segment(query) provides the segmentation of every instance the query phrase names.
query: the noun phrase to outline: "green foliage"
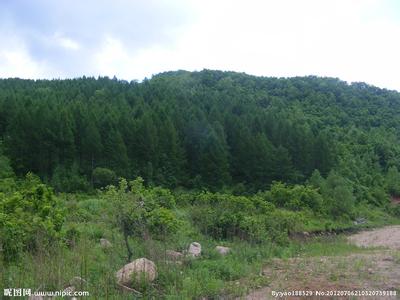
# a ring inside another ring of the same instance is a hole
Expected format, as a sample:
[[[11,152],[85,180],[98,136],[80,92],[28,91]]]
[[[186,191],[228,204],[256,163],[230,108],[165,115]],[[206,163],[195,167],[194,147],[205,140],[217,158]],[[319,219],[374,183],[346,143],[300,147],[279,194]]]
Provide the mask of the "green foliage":
[[[93,182],[94,187],[99,188],[105,187],[109,185],[115,184],[117,180],[117,177],[114,171],[111,170],[106,168],[104,168],[98,167],[94,169],[92,174]]]
[[[195,208],[190,212],[193,223],[205,234],[210,235],[218,239],[229,239],[238,238],[253,242],[260,242],[271,241],[279,243],[285,243],[290,232],[301,230],[302,216],[298,213],[285,210],[276,209],[272,203],[266,201],[258,195],[249,197],[215,193],[201,193],[194,197],[193,203]]]
[[[1,151],[0,154],[0,179],[11,178],[15,176],[14,172],[11,166],[10,161],[6,156],[2,155],[1,156]]]
[[[14,172],[11,166],[10,161],[7,157],[2,154],[1,141],[0,142],[0,193],[8,193],[16,189],[15,173]]]
[[[353,193],[352,188],[348,181],[343,178],[337,174],[332,171],[328,176],[323,186],[321,187],[321,191],[324,198],[324,207],[330,215],[335,218],[348,217],[352,217],[355,203],[355,199]]]
[[[394,166],[393,166],[389,168],[386,176],[387,188],[389,193],[394,196],[400,196],[400,173],[396,167]]]
[[[357,202],[371,195],[368,188],[377,185],[373,182],[391,166],[400,167],[399,125],[400,99],[399,93],[380,89],[363,84],[348,84],[332,78],[302,77],[284,79],[256,77],[238,73],[204,70],[200,72],[170,72],[158,75],[141,83],[113,80],[106,78],[84,78],[71,80],[31,81],[12,79],[0,80],[0,137],[3,141],[3,150],[18,176],[32,171],[61,191],[67,191],[76,185],[79,190],[85,189],[84,177],[88,179],[96,188],[115,183],[114,179],[101,182],[93,175],[107,175],[94,172],[99,167],[108,169],[118,176],[129,178],[142,177],[147,184],[167,187],[206,188],[215,191],[243,184],[247,193],[266,189],[275,181],[297,184],[303,183],[316,168],[325,178],[333,168],[342,176],[351,181]],[[8,164],[1,155],[0,163],[2,172],[10,172],[3,165]]]
[[[315,212],[320,212],[323,207],[323,199],[316,188],[310,187],[312,186],[297,185],[290,187],[280,182],[275,182],[271,187],[270,191],[265,193],[265,198],[272,203],[274,203],[276,206],[292,210],[300,210],[308,208]]]
[[[146,194],[147,197],[153,197],[159,206],[170,209],[174,208],[176,204],[175,202],[175,198],[174,196],[169,189],[167,189],[159,187],[154,187],[156,188],[147,189],[148,192]]]
[[[177,232],[181,224],[172,211],[165,208],[161,207],[153,210],[148,213],[147,219],[147,225],[151,234],[155,237],[159,239],[164,239],[173,234]]]
[[[128,257],[130,259],[132,252],[129,245],[128,237],[138,237],[147,240],[151,237],[163,240],[177,231],[182,223],[177,218],[174,212],[166,207],[174,207],[175,201],[169,191],[160,188],[150,189],[145,188],[142,177],[140,177],[129,183],[124,179],[121,179],[118,187],[113,186],[109,186],[103,196],[107,200],[112,203],[114,211],[113,214],[115,223],[120,229],[124,237],[127,249]]]
[[[3,258],[8,261],[16,259],[21,252],[27,250],[35,250],[39,245],[42,247],[58,240],[61,236],[62,225],[65,217],[65,212],[50,188],[40,182],[39,179],[30,174],[28,174],[24,182],[15,190],[4,193],[0,193],[0,240],[3,252]]]
[[[78,166],[74,165],[68,169],[61,166],[57,166],[54,172],[52,177],[51,184],[57,192],[62,192],[60,191],[69,192],[79,192],[77,191],[86,192],[90,189],[89,184],[85,177],[85,176],[80,175],[77,167]]]

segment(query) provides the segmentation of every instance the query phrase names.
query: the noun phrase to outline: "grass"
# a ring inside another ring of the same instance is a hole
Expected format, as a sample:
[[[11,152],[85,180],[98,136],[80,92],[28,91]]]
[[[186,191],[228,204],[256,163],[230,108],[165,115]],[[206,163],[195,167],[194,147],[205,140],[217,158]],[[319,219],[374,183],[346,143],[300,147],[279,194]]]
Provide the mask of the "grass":
[[[394,261],[396,264],[400,264],[400,251],[397,251],[393,253]]]
[[[316,237],[306,242],[297,242],[293,243],[294,252],[298,255],[315,257],[313,256],[340,256],[347,255],[353,253],[359,253],[371,251],[371,249],[367,248],[360,248],[354,245],[347,242],[345,235],[339,235],[337,236],[328,236]]]
[[[202,234],[188,221],[189,209],[180,207],[177,211],[178,217],[184,221],[184,227],[175,235],[164,241],[129,239],[135,258],[145,257],[155,261],[158,271],[158,278],[150,285],[144,286],[140,289],[146,298],[167,299],[176,299],[217,298],[222,295],[232,297],[246,294],[248,290],[267,285],[270,279],[260,274],[264,266],[274,258],[287,259],[294,257],[308,257],[337,256],[372,251],[368,249],[362,249],[348,243],[343,235],[335,236],[316,237],[303,241],[291,241],[284,245],[278,245],[268,242],[253,244],[241,240],[219,241]],[[87,284],[79,289],[90,291],[90,299],[126,299],[127,295],[120,291],[115,283],[115,272],[126,263],[126,253],[123,239],[119,231],[111,225],[109,216],[110,204],[105,200],[79,195],[68,199],[67,208],[70,212],[65,228],[75,228],[79,234],[75,238],[77,242],[69,247],[65,244],[55,245],[50,249],[40,249],[34,254],[26,253],[19,262],[5,266],[0,266],[0,288],[15,287],[49,290],[57,290],[64,289],[73,277],[78,276],[86,280]],[[193,240],[201,243],[203,249],[201,258],[178,265],[165,264],[165,249],[184,251]],[[320,230],[327,227],[327,222],[311,218],[305,226],[306,230]],[[219,255],[214,249],[218,245],[231,246],[232,252],[226,256]],[[107,250],[100,248],[99,238],[107,238],[113,245],[112,249]],[[331,273],[333,281],[338,280],[340,273]],[[347,224],[337,222],[331,226],[338,228]],[[400,255],[396,259],[400,262]]]

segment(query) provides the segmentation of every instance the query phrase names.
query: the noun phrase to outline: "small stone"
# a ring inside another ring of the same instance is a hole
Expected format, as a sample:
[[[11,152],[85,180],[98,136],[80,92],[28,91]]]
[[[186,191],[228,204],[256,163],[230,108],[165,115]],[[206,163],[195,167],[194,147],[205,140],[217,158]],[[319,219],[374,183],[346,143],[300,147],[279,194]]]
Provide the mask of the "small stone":
[[[100,246],[104,249],[110,248],[112,247],[112,243],[106,239],[105,238],[101,238],[100,241]]]
[[[232,250],[228,247],[220,246],[216,246],[216,248],[215,248],[218,253],[224,256],[225,255],[226,255]]]
[[[75,287],[73,286],[69,286],[63,290],[63,292],[68,293],[73,293],[75,291]]]
[[[202,251],[200,243],[196,242],[192,242],[189,247],[188,251],[188,255],[192,257],[199,257],[201,255],[201,251]]]
[[[79,287],[83,286],[87,284],[87,281],[84,279],[78,276],[73,277],[69,282],[70,287],[71,286],[75,286]]]
[[[166,256],[168,260],[175,261],[177,261],[183,259],[184,255],[180,252],[179,252],[172,250],[167,250],[166,252]]]

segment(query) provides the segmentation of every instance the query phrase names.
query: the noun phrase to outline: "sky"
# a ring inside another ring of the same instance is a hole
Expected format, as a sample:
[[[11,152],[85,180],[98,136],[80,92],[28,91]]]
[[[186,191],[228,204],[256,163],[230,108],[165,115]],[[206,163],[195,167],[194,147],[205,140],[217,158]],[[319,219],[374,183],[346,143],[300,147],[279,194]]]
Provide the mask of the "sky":
[[[72,78],[84,76],[107,76],[127,80],[142,80],[160,72],[183,69],[189,71],[207,69],[228,70],[263,76],[286,77],[311,75],[337,77],[348,82],[362,81],[376,86],[400,91],[400,1],[395,0],[169,0],[4,0],[0,0],[0,77],[41,78]]]

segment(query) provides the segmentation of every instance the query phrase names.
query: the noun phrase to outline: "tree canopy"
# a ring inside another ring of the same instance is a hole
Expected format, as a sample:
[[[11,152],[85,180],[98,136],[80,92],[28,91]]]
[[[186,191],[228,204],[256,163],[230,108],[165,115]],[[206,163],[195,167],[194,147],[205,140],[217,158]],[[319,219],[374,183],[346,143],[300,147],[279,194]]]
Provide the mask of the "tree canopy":
[[[374,179],[386,177],[386,172],[390,170],[389,178],[393,178],[394,168],[400,169],[399,127],[400,123],[400,96],[398,92],[381,89],[362,83],[349,84],[334,78],[305,77],[283,78],[256,77],[240,73],[205,70],[199,72],[176,71],[159,74],[139,83],[106,78],[83,78],[68,80],[36,80],[6,79],[0,80],[0,137],[3,149],[17,175],[33,172],[59,190],[85,189],[99,183],[99,172],[130,178],[141,176],[147,184],[161,185],[172,188],[178,187],[218,189],[225,187],[245,186],[249,192],[267,188],[275,181],[302,183],[317,169],[324,178],[333,170],[353,183],[368,188],[374,185]],[[390,190],[398,193],[391,182]],[[362,193],[362,188],[354,192]]]

